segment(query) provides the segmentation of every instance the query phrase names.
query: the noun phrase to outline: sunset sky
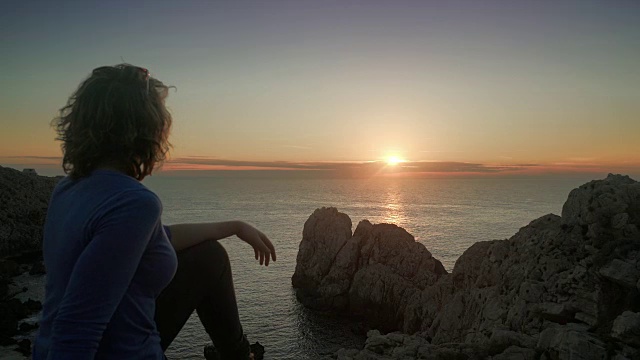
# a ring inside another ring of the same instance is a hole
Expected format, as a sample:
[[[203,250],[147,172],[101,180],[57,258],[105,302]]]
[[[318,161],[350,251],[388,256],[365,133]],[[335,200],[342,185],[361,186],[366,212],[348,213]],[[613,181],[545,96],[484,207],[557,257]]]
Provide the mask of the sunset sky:
[[[640,2],[631,0],[591,1],[391,1],[253,1],[2,1],[0,11],[0,166],[30,167],[58,173],[61,153],[49,123],[82,79],[95,67],[126,62],[148,68],[154,77],[177,87],[167,100],[174,118],[172,159],[164,169],[356,169],[384,166],[415,173],[507,173],[620,172],[640,175]],[[391,156],[405,162],[386,164]]]

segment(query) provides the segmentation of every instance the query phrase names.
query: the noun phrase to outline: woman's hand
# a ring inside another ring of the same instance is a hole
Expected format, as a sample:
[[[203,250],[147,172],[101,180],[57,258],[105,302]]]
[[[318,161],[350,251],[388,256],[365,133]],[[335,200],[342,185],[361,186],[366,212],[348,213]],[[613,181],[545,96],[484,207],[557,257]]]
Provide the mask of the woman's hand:
[[[211,240],[215,241],[235,235],[252,246],[254,250],[256,260],[260,259],[260,264],[269,265],[270,260],[276,261],[276,253],[273,245],[267,236],[252,226],[242,221],[224,221],[226,222],[177,224],[168,227],[171,234],[171,243],[177,251],[184,249],[197,244],[203,241]]]
[[[266,235],[252,226],[244,222],[240,222],[236,236],[253,247],[255,255],[255,259],[260,261],[260,265],[264,264],[265,266],[269,266],[270,259],[276,262],[276,252],[273,245]]]

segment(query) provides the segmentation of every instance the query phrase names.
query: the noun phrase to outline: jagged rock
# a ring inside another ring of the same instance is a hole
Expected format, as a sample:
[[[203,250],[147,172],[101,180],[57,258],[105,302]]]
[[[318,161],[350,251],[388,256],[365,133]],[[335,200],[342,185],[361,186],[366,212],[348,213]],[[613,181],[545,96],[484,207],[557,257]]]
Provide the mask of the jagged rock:
[[[335,353],[336,358],[339,359],[343,360],[352,359],[360,352],[358,349],[346,349],[342,348]]]
[[[30,299],[24,302],[14,298],[11,299],[0,301],[0,344],[5,344],[9,341],[8,339],[18,334],[19,326],[18,327],[19,320],[24,318],[29,315],[40,311],[42,307],[41,302]]]
[[[35,262],[34,262],[29,271],[29,274],[32,275],[44,275],[46,272],[45,266],[43,261],[37,261]]]
[[[587,360],[606,359],[607,355],[606,347],[604,342],[588,331],[588,327],[575,324],[571,324],[566,326],[553,326],[546,329],[540,334],[540,338],[537,346],[537,350],[546,354],[553,359],[582,359]]]
[[[320,290],[320,286],[325,276],[329,273],[338,253],[344,246],[347,240],[351,238],[351,220],[346,214],[340,213],[334,208],[324,208],[316,210],[305,223],[303,233],[303,242],[301,242],[297,256],[296,269],[292,279],[293,286],[300,289],[297,293],[298,299],[308,306],[319,308],[331,308],[333,299],[330,295],[336,291],[330,288],[325,289],[329,296],[316,295]]]
[[[17,170],[0,166],[0,216],[0,257],[11,255],[24,251],[37,250],[41,248],[42,230],[49,200],[53,189],[59,178],[41,176],[27,174]]]
[[[572,225],[587,225],[595,223],[599,223],[603,225],[611,224],[611,219],[616,215],[624,213],[629,209],[629,205],[639,193],[640,189],[637,182],[627,176],[609,174],[605,180],[595,180],[583,185],[578,188],[571,191],[568,198],[563,207],[562,212],[562,217],[565,224]],[[635,220],[639,220],[637,216],[634,216]]]
[[[20,269],[19,265],[16,261],[12,260],[3,260],[1,261],[0,262],[0,276],[5,277],[11,277],[16,276],[20,274]]]
[[[372,352],[379,354],[384,354],[388,350],[394,347],[399,342],[394,341],[387,336],[382,335],[376,330],[369,332],[364,348]]]
[[[26,333],[30,331],[38,328],[40,326],[36,323],[32,324],[26,322],[22,322],[19,327],[19,331],[23,333]]]
[[[640,348],[640,313],[636,313],[629,311],[625,311],[615,319],[611,331],[611,336],[629,345]]]
[[[292,283],[296,290],[297,298],[308,307],[324,309],[348,310],[354,313],[369,316],[381,326],[389,329],[402,328],[405,320],[403,311],[411,297],[436,282],[438,278],[446,272],[440,261],[434,259],[429,251],[402,228],[388,224],[373,225],[366,220],[359,223],[355,231],[351,237],[351,221],[347,215],[339,212],[334,208],[323,208],[315,211],[305,224],[297,260],[296,270],[292,278]]]
[[[409,334],[419,333],[424,343],[398,343],[396,335],[371,334],[364,349],[352,358],[386,358],[395,356],[421,358],[497,358],[594,359],[604,358],[609,348],[610,355],[636,356],[637,307],[640,302],[640,184],[625,176],[609,175],[606,179],[591,182],[571,191],[562,211],[562,217],[550,214],[534,220],[509,239],[479,242],[467,249],[457,261],[451,274],[446,273],[439,262],[407,232],[393,225],[361,222],[351,238],[347,237],[330,259],[317,259],[306,249],[327,248],[331,246],[312,243],[324,239],[321,232],[347,234],[345,216],[334,209],[318,209],[309,220],[313,223],[322,223],[324,227],[313,227],[321,233],[305,232],[300,248],[305,250],[304,264],[298,263],[296,270],[317,267],[317,263],[329,264],[329,268],[323,267],[324,274],[301,286],[294,279],[293,283],[303,304],[322,303],[326,308],[365,315],[371,323],[387,331],[400,330]]]
[[[489,340],[490,351],[493,353],[501,353],[511,347],[532,349],[535,348],[537,342],[536,338],[518,332],[507,330],[495,329],[492,334]]]
[[[497,355],[491,357],[492,360],[531,360],[536,359],[536,354],[535,350],[528,348],[524,348],[516,346],[510,346],[503,352]]]
[[[27,314],[26,310],[18,299],[12,299],[0,303],[0,338],[5,337],[11,337],[17,334],[18,328],[18,320],[24,318]]]
[[[582,237],[563,231],[560,218],[554,215],[547,215],[530,223],[509,240],[476,243],[459,258],[452,273],[454,287],[448,297],[438,300],[442,305],[433,316],[435,320],[428,328],[433,335],[434,343],[454,341],[459,342],[487,342],[494,328],[506,328],[533,336],[539,333],[546,323],[564,323],[576,321],[576,313],[582,313],[586,317],[597,317],[599,293],[595,274],[589,272],[579,262],[585,255],[581,242]],[[445,282],[441,281],[436,286],[450,287]]]
[[[17,342],[18,347],[17,351],[21,353],[26,356],[30,356],[31,354],[31,340],[27,339],[23,339]]]
[[[522,346],[512,345],[505,345],[499,349],[494,348],[481,344],[451,343],[436,345],[431,344],[426,337],[421,334],[409,335],[395,332],[382,335],[377,329],[367,332],[367,339],[363,350],[351,349],[339,349],[332,358],[340,360],[368,359],[372,360],[393,359],[428,359],[432,360],[441,359],[496,359],[505,360],[518,359],[529,360],[536,359],[536,342],[529,338],[524,339],[518,334],[507,334],[508,332],[495,336],[504,336],[511,339],[519,339],[514,342],[526,344]]]
[[[599,249],[615,237],[638,238],[638,226],[640,226],[640,184],[627,176],[609,174],[606,179],[592,181],[572,191],[563,207],[562,214],[563,223],[569,226],[578,226],[586,230],[586,238]]]
[[[619,259],[613,259],[610,263],[600,269],[599,273],[604,277],[614,282],[626,287],[632,288],[636,286],[640,274],[634,265],[626,262]]]
[[[42,310],[42,305],[41,301],[35,300],[34,300],[30,298],[25,301],[22,304],[28,313],[34,313],[39,311]]]

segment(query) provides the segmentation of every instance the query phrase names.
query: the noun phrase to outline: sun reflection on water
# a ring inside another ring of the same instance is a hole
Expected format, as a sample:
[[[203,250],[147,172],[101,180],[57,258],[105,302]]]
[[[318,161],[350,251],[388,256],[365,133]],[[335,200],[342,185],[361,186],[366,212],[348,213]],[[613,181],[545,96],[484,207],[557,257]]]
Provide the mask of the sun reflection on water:
[[[407,218],[405,210],[406,205],[405,200],[399,187],[397,183],[393,186],[391,186],[387,189],[387,193],[385,195],[385,199],[384,212],[382,218],[383,222],[388,223],[394,224],[402,227],[406,224]]]

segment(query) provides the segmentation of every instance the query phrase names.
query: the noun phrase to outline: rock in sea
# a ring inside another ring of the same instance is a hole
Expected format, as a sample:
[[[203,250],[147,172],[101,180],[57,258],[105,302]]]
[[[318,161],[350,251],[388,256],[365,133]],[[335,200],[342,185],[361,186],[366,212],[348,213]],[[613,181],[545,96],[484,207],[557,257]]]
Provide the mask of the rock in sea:
[[[486,241],[474,244],[462,254],[449,275],[428,250],[403,229],[389,224],[372,224],[365,220],[360,222],[352,235],[350,218],[333,207],[318,209],[310,216],[305,225],[292,283],[300,302],[309,307],[365,316],[372,325],[388,333],[370,332],[364,350],[340,350],[332,357],[340,359],[429,359],[443,358],[478,359],[484,358],[507,359],[628,359],[640,357],[639,327],[640,301],[640,184],[626,176],[610,174],[606,179],[593,181],[571,191],[560,216],[549,214],[534,220],[509,239]]]

